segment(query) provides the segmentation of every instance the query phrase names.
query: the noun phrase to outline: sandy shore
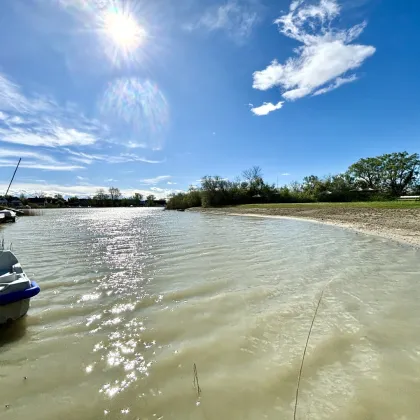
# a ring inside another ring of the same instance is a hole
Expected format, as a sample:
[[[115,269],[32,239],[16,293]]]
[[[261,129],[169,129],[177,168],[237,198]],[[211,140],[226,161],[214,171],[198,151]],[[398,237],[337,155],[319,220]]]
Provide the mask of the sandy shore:
[[[354,230],[362,233],[374,235],[393,240],[420,248],[420,209],[386,209],[364,208],[333,207],[307,208],[303,207],[255,208],[225,207],[227,208],[209,209],[197,208],[189,210],[217,214],[239,215],[256,217],[285,218],[305,219],[309,221],[328,224]]]

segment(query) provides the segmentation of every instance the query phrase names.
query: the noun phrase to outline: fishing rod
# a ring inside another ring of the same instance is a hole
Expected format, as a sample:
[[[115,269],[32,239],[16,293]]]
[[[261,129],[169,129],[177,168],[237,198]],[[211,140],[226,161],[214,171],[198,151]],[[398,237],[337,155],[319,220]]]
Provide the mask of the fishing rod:
[[[17,171],[21,162],[22,158],[19,158],[19,160],[14,172],[11,180],[8,187],[6,192],[5,197],[7,196],[10,188],[12,184],[15,177]]]

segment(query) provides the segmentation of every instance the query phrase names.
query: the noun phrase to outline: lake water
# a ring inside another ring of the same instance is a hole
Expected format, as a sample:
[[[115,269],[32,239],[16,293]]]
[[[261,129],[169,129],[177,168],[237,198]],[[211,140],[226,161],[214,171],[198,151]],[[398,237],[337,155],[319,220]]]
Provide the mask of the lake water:
[[[302,221],[263,219],[162,211],[158,209],[77,209],[46,211],[42,216],[24,218],[0,231],[7,244],[11,243],[26,272],[41,284],[42,292],[33,301],[28,316],[11,327],[0,329],[0,419],[5,420],[47,420],[262,419],[292,419],[297,377],[308,331],[321,290],[328,284],[314,326],[303,371],[297,419],[382,420],[418,420],[420,411],[420,252],[398,244],[336,228]],[[193,383],[194,363],[201,390],[199,397]]]

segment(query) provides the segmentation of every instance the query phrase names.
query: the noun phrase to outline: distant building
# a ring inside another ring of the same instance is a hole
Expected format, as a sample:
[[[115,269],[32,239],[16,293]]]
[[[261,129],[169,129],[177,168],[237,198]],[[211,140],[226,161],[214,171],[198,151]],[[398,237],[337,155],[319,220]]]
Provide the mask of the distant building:
[[[44,206],[45,202],[45,198],[43,197],[30,197],[32,198],[28,198],[27,201],[29,205],[34,204],[40,206]]]
[[[159,200],[154,200],[154,204],[157,206],[165,206],[166,204],[166,200],[164,199],[157,199]]]
[[[15,208],[19,208],[23,207],[23,205],[20,199],[15,199],[14,197],[11,202],[11,206]]]

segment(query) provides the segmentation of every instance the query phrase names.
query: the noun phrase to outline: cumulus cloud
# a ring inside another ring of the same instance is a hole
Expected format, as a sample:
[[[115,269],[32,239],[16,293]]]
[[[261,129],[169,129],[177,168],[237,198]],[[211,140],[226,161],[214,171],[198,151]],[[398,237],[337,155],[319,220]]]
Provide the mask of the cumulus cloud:
[[[216,31],[224,31],[228,36],[236,41],[241,42],[250,36],[254,27],[259,21],[259,16],[258,11],[259,7],[258,2],[250,0],[229,0],[222,5],[209,7],[202,16],[194,23],[186,25],[185,29],[192,31],[201,28],[211,32]]]
[[[281,109],[284,103],[284,102],[281,101],[276,104],[268,103],[265,102],[262,106],[256,107],[251,108],[251,110],[255,115],[260,116],[266,115],[275,110]]]
[[[279,86],[283,92],[282,97],[290,102],[311,95],[320,95],[331,91],[347,83],[355,82],[358,77],[354,74],[348,75],[346,74],[360,67],[364,61],[375,53],[376,47],[352,43],[360,36],[366,25],[366,21],[347,30],[333,27],[333,23],[340,13],[340,7],[336,0],[321,0],[316,4],[311,4],[303,0],[296,0],[291,3],[289,12],[275,20],[280,33],[303,44],[294,50],[296,55],[291,57],[283,64],[275,60],[263,70],[254,72],[253,77],[253,88],[263,91]],[[266,115],[266,113],[256,115]]]

